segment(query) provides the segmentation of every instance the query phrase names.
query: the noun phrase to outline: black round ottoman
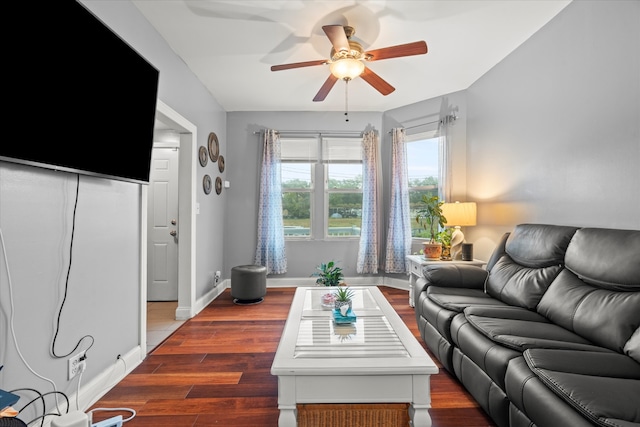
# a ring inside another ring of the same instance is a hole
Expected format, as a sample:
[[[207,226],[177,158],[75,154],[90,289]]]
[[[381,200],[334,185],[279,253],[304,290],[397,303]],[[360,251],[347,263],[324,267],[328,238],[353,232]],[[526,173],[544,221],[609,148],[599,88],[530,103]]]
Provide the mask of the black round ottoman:
[[[231,268],[231,295],[235,303],[240,305],[255,304],[262,302],[266,293],[266,267],[259,265],[242,265]]]

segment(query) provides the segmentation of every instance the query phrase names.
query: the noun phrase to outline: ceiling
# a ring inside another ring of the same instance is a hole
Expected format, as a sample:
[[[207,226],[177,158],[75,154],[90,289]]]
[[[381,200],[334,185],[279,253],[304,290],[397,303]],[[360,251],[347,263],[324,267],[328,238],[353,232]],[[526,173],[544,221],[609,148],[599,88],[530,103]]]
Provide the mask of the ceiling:
[[[193,1],[163,0],[132,0],[135,5],[209,90],[226,111],[345,111],[347,94],[349,111],[384,111],[465,89],[520,45],[569,4],[571,0],[499,0],[495,1],[417,0],[408,1],[390,0],[331,1],[309,0],[197,0]],[[365,51],[424,40],[429,48],[427,54],[370,62],[367,66],[397,89],[385,97],[359,77],[350,82],[338,81],[323,102],[311,101],[329,75],[328,65],[323,65],[271,72],[271,65],[329,59],[331,44],[321,26],[347,24],[355,28],[354,40],[360,42]]]

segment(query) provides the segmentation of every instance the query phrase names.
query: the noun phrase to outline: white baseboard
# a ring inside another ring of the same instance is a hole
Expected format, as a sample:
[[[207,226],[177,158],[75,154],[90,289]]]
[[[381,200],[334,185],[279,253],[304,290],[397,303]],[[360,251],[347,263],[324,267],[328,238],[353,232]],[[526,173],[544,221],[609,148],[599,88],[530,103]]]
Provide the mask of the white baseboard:
[[[111,368],[105,370],[85,385],[81,387],[79,403],[82,410],[85,410],[95,403],[109,391],[115,385],[138,366],[143,361],[146,356],[146,351],[142,351],[141,346],[137,346],[114,362]],[[75,401],[75,396],[70,397],[70,401]]]
[[[100,373],[90,381],[85,384],[81,383],[79,395],[77,391],[68,395],[69,402],[71,407],[75,407],[76,401],[76,397],[80,411],[85,412],[94,404],[107,393],[119,382],[142,362],[146,354],[142,351],[140,346],[137,346],[114,362],[114,364]],[[53,418],[49,417],[44,420],[44,427],[50,427]]]
[[[342,280],[349,285],[366,286],[375,286],[382,285],[409,291],[409,280],[389,277],[346,277]],[[267,288],[292,287],[299,287],[316,286],[315,279],[313,276],[308,278],[267,278]]]

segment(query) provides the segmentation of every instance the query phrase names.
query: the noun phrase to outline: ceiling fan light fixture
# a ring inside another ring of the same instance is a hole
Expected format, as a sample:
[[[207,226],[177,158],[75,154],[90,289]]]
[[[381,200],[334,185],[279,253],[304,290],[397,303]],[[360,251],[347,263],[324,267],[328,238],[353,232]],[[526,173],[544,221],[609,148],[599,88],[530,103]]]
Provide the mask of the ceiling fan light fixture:
[[[336,78],[346,80],[351,80],[359,76],[364,72],[365,66],[362,61],[352,58],[342,58],[330,63],[330,71]]]

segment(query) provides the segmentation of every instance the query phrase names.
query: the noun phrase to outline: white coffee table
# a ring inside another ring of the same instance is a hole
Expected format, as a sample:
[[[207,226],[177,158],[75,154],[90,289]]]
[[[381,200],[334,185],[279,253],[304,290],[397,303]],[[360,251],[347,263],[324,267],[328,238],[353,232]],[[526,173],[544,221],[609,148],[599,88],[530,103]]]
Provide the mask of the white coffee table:
[[[355,292],[353,309],[358,319],[353,324],[335,325],[332,310],[322,308],[319,296],[333,289],[326,287],[297,288],[270,372],[278,377],[278,387],[279,427],[297,427],[297,403],[410,403],[409,412],[413,427],[431,427],[431,420],[428,410],[430,406],[430,375],[438,374],[438,368],[377,287],[351,287]]]

